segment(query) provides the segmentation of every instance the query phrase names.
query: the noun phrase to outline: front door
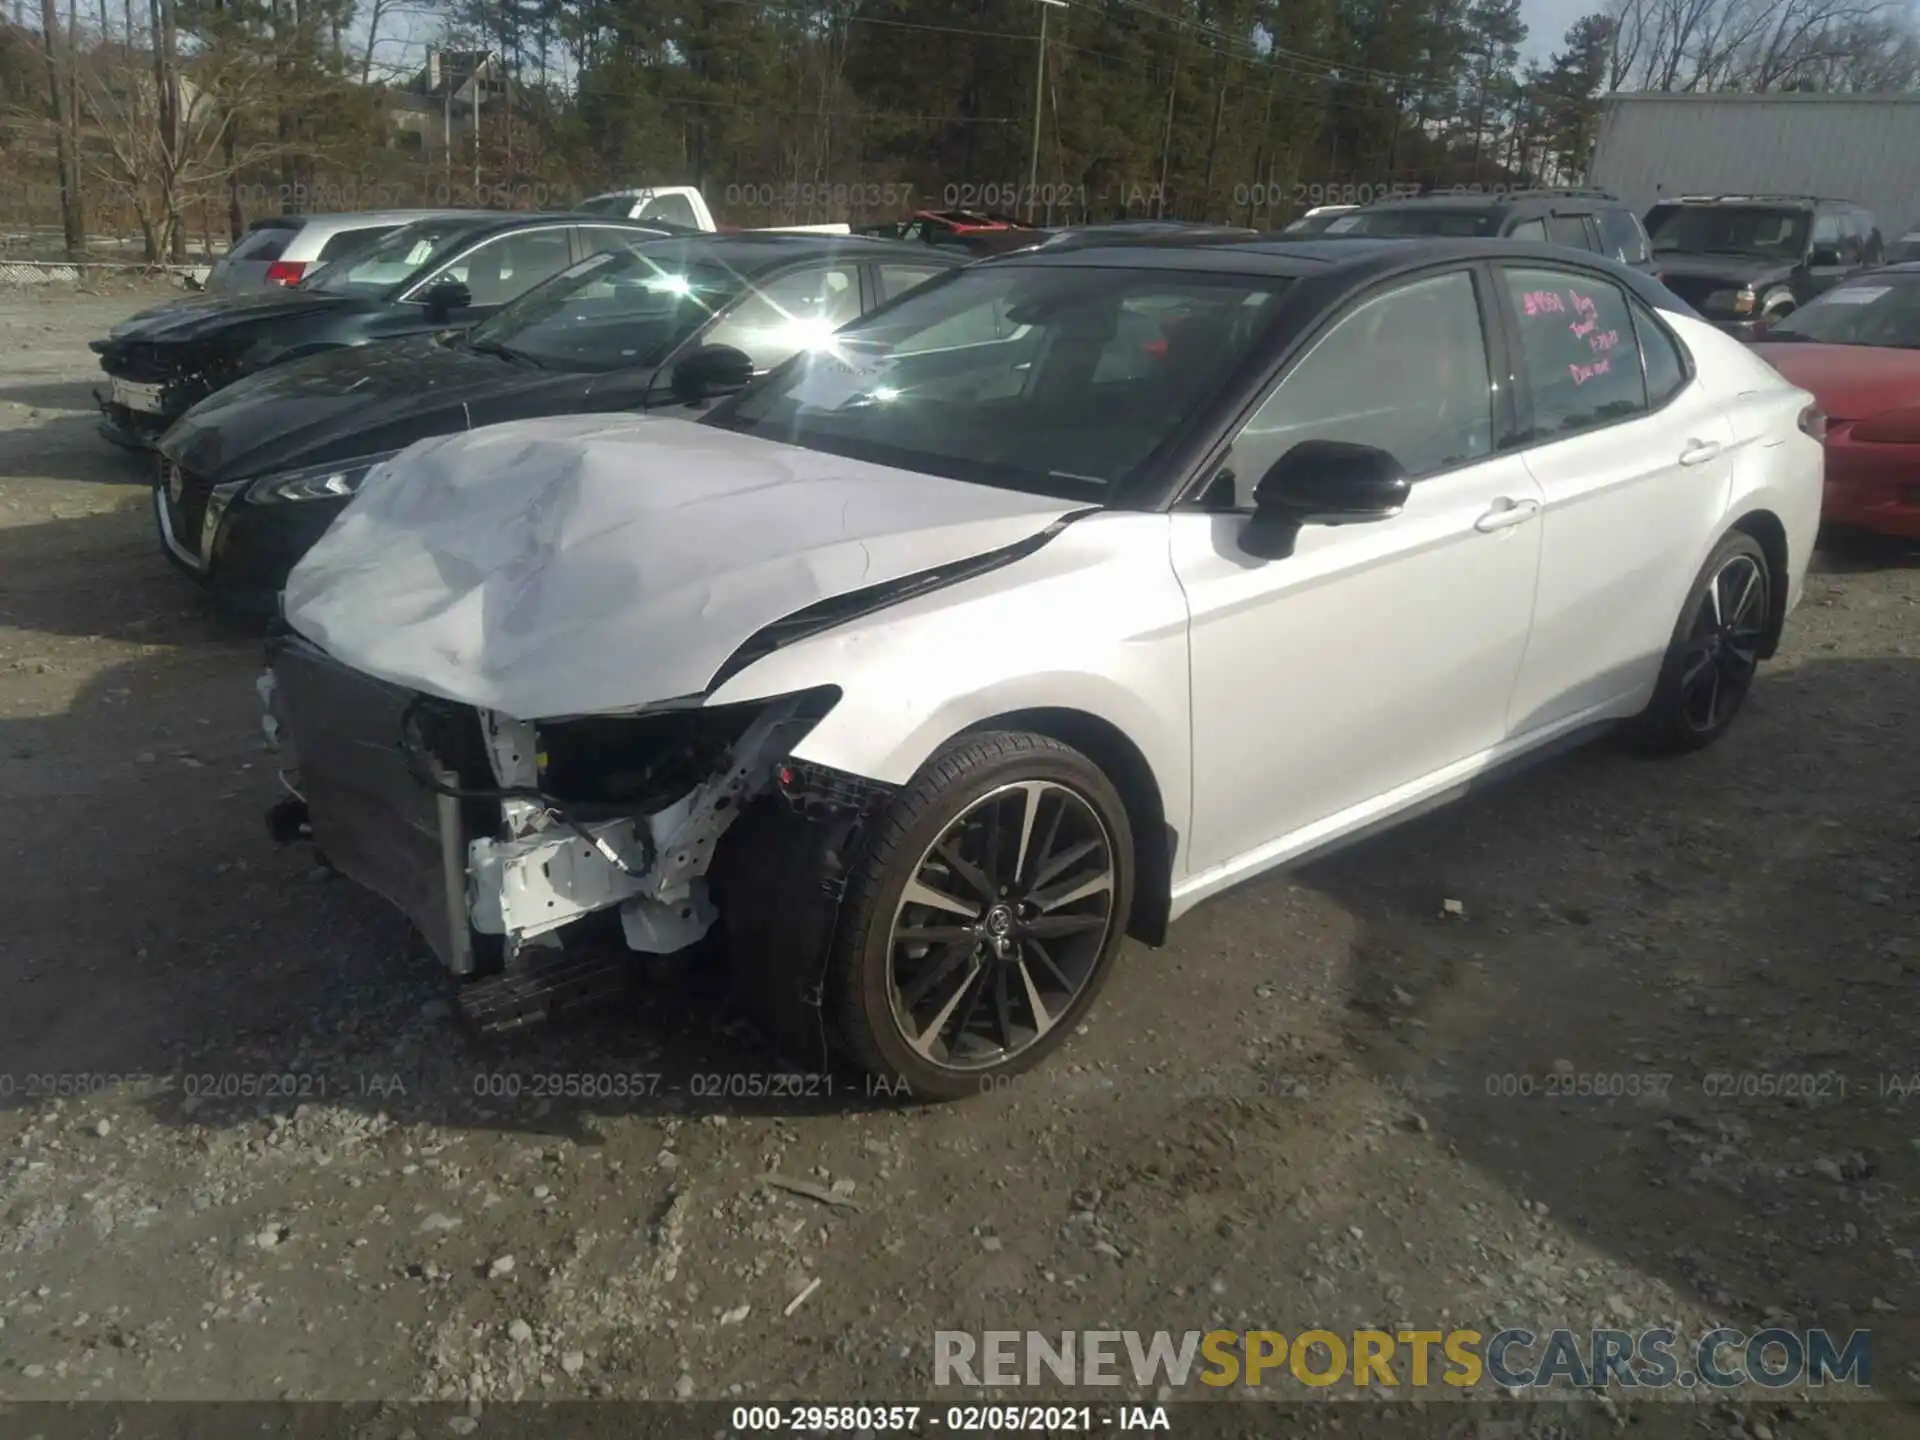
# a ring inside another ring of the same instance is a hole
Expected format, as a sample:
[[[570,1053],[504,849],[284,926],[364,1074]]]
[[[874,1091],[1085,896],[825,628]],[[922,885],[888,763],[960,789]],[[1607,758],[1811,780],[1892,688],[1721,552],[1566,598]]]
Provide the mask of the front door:
[[[1494,400],[1483,316],[1491,302],[1472,270],[1461,267],[1362,298],[1282,377],[1244,427],[1204,500],[1172,516],[1172,560],[1190,606],[1194,810],[1188,854],[1190,874],[1288,858],[1395,809],[1451,768],[1471,774],[1474,760],[1505,739],[1505,715],[1528,638],[1539,551],[1539,491],[1519,455],[1496,454]],[[1351,526],[1305,528],[1289,559],[1257,560],[1239,547],[1258,481],[1281,454],[1309,438],[1349,441],[1389,450],[1415,481],[1407,507],[1394,518]]]

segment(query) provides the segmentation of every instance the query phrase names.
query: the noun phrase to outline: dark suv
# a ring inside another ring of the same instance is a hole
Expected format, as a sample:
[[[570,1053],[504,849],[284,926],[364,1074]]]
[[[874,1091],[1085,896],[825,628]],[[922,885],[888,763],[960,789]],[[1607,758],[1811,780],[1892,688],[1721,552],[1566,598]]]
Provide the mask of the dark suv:
[[[1549,243],[1606,255],[1643,271],[1653,270],[1648,237],[1633,209],[1609,191],[1563,188],[1481,192],[1461,189],[1371,203],[1331,220],[1323,233],[1374,236],[1442,236],[1458,238],[1498,238]]]
[[[1656,204],[1645,217],[1658,268],[1668,288],[1719,327],[1742,338],[1752,338],[1761,324],[1776,320],[1842,280],[1883,262],[1885,245],[1870,213],[1852,202],[1796,196],[1716,195],[1679,197]]]

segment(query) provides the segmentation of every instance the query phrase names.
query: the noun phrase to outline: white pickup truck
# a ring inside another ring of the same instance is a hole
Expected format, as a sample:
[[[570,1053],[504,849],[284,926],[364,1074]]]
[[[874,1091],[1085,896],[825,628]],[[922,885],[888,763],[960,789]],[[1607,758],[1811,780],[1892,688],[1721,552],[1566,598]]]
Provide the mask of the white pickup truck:
[[[691,186],[655,186],[612,191],[592,197],[571,208],[577,212],[612,215],[638,220],[651,220],[712,233],[720,230],[699,188]],[[850,224],[829,224],[777,226],[751,228],[821,234],[849,234]]]

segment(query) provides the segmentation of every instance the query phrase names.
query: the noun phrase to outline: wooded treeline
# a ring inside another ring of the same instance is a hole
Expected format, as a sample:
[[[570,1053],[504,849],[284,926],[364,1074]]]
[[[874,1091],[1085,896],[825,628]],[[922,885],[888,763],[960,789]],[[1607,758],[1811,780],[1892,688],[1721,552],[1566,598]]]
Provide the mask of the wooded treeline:
[[[1522,63],[1527,34],[1518,0],[1081,0],[1049,9],[1043,64],[1035,0],[253,0],[17,0],[0,34],[0,225],[59,224],[72,254],[93,234],[136,232],[153,258],[278,210],[479,202],[550,206],[614,186],[698,182],[725,222],[893,219],[903,202],[1025,210],[1056,219],[1155,213],[1275,224],[1310,202],[1367,197],[1404,184],[1567,182],[1581,178],[1605,89],[1888,90],[1920,84],[1920,47],[1900,5],[1869,0],[1616,0],[1572,26],[1545,62]],[[403,34],[434,34],[444,51],[441,90]],[[458,88],[475,53],[494,56],[484,97]],[[1027,190],[1038,108],[1037,193]]]

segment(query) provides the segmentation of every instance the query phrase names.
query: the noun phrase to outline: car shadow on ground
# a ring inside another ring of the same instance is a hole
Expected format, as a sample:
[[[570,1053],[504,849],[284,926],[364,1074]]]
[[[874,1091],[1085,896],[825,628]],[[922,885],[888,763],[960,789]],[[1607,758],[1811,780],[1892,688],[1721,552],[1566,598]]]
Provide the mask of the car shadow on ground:
[[[0,429],[0,479],[75,481],[91,484],[145,487],[152,482],[155,464],[153,457],[115,444],[99,432],[100,414],[89,397],[84,404],[61,407],[56,414],[41,413],[28,427]],[[64,387],[30,387],[56,390]]]
[[[35,409],[81,412],[91,416],[98,414],[94,391],[98,381],[45,381],[25,384],[0,385],[0,402],[9,402]]]
[[[1761,679],[1739,727],[1707,753],[1650,761],[1597,745],[1328,860],[1298,876],[1363,922],[1354,946],[1349,1041],[1357,1058],[1454,1152],[1578,1236],[1752,1330],[1763,1323],[1873,1332],[1877,1382],[1890,1394],[1920,1394],[1920,1374],[1907,1369],[1920,1338],[1912,1188],[1920,1179],[1920,1057],[1912,1021],[1920,948],[1912,918],[1920,901],[1920,767],[1913,764],[1911,718],[1920,707],[1920,660],[1814,659]]]
[[[204,591],[165,560],[149,505],[137,497],[115,497],[107,506],[32,524],[0,527],[0,628],[12,628],[23,636],[15,644],[24,650],[56,652],[67,639],[175,646],[257,642],[258,627],[222,615]]]

